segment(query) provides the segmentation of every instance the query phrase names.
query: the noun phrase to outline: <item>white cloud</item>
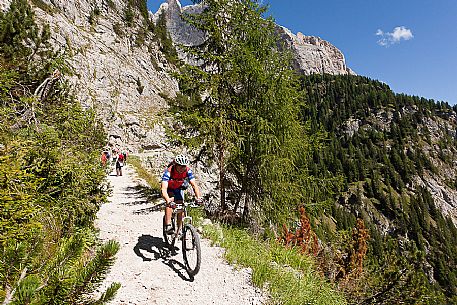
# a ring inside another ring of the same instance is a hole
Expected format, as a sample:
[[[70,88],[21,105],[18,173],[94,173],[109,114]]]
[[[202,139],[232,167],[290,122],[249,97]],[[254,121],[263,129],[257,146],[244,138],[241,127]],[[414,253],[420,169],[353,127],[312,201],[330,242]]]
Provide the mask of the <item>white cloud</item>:
[[[393,44],[399,43],[402,40],[409,40],[413,38],[413,34],[411,30],[406,28],[403,26],[398,26],[400,27],[395,27],[392,32],[385,32],[380,29],[376,31],[375,35],[380,37],[380,38],[377,42],[379,45],[387,47]]]

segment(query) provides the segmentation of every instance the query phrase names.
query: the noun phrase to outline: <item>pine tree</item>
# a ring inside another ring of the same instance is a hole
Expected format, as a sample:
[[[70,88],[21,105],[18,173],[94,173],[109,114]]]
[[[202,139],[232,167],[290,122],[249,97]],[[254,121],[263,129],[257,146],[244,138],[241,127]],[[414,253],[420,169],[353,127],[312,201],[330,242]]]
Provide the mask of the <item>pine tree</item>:
[[[13,0],[8,11],[0,13],[0,122],[0,236],[0,301],[4,304],[81,304],[81,299],[91,295],[113,261],[118,245],[112,242],[102,246],[98,255],[92,256],[90,249],[95,243],[93,221],[100,205],[106,201],[107,193],[104,184],[105,174],[98,161],[98,152],[104,143],[105,135],[100,126],[95,125],[93,110],[84,111],[69,90],[66,82],[43,82],[56,67],[62,72],[66,71],[65,60],[57,56],[47,42],[47,26],[40,30],[34,20],[33,13],[26,0]],[[88,302],[101,304],[111,298],[120,285],[114,284],[99,300],[87,298]],[[44,95],[35,94],[40,84],[47,84]],[[76,281],[80,273],[87,274],[86,281]],[[33,124],[28,124],[27,115],[33,113]],[[89,273],[83,273],[92,264],[96,270]]]
[[[39,53],[46,52],[49,47],[48,39],[50,34],[48,26],[44,26],[41,30],[34,20],[34,14],[31,8],[28,4],[26,0],[12,0],[8,11],[4,12],[0,12],[0,52],[4,63],[20,61],[26,64],[31,62],[35,55],[44,55]]]
[[[180,119],[185,125],[184,133],[180,132],[180,141],[189,145],[199,146],[203,144],[218,166],[221,203],[223,211],[229,207],[226,201],[226,186],[230,184],[234,200],[231,206],[235,211],[242,207],[246,217],[253,204],[259,204],[266,217],[270,219],[295,213],[298,204],[311,202],[323,194],[315,185],[316,180],[308,176],[306,169],[310,151],[315,137],[311,137],[299,118],[300,111],[303,104],[296,77],[291,67],[289,54],[280,47],[273,20],[262,18],[267,10],[256,1],[209,0],[202,2],[205,8],[201,14],[184,17],[188,22],[206,33],[206,41],[198,47],[181,47],[199,63],[199,67],[186,65],[178,76],[182,94],[174,102]]]

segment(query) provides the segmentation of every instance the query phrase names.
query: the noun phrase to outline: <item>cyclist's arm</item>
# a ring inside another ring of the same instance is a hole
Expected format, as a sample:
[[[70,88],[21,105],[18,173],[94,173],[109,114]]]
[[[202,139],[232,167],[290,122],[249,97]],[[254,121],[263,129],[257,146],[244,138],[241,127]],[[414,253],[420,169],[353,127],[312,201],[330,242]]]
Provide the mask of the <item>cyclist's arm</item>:
[[[162,192],[162,197],[168,204],[171,200],[169,195],[168,197],[168,191],[167,193],[168,186],[168,182],[166,181],[162,181],[162,188],[161,186]]]
[[[170,174],[167,169],[165,171],[162,177],[161,188],[161,192],[162,198],[166,201],[167,205],[171,200],[169,196],[168,195],[167,188],[168,190],[168,182],[170,179]]]
[[[195,179],[190,180],[189,182],[191,185],[194,191],[195,195],[197,199],[201,198],[201,195],[200,190],[195,181]]]

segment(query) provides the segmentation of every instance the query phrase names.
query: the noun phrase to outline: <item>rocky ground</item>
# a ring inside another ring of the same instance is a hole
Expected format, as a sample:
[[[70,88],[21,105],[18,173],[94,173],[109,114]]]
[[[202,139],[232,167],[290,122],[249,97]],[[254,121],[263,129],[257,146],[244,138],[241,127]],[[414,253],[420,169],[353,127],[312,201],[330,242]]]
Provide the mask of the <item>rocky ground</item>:
[[[223,258],[223,249],[211,246],[208,240],[202,239],[202,262],[200,272],[193,278],[189,277],[183,265],[182,253],[178,251],[175,255],[169,255],[162,238],[162,211],[154,211],[154,203],[149,202],[142,196],[140,179],[136,178],[132,168],[127,165],[124,170],[123,176],[116,177],[114,171],[108,178],[113,188],[113,192],[108,203],[102,206],[98,214],[96,224],[100,231],[100,237],[104,240],[114,239],[120,243],[121,247],[117,255],[117,259],[102,287],[106,287],[113,282],[119,282],[123,285],[118,292],[116,298],[110,304],[222,304],[263,304],[265,299],[259,289],[254,287],[250,283],[250,271],[246,269],[238,269],[226,263]]]

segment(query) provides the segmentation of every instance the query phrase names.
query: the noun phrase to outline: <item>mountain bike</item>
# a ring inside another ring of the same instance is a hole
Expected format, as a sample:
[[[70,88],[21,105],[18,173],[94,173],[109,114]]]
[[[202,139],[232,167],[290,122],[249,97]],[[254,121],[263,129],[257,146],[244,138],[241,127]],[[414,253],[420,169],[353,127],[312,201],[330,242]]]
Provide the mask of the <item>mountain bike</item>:
[[[196,275],[199,271],[201,263],[201,256],[200,237],[196,229],[192,224],[192,217],[188,215],[188,208],[200,207],[202,206],[195,203],[182,202],[184,203],[174,204],[172,214],[171,223],[174,233],[169,235],[166,230],[165,215],[163,218],[163,234],[164,240],[170,251],[174,251],[174,246],[177,238],[182,240],[182,250],[184,263],[188,273],[192,276]],[[182,211],[183,213],[182,232],[177,231],[177,214]]]

